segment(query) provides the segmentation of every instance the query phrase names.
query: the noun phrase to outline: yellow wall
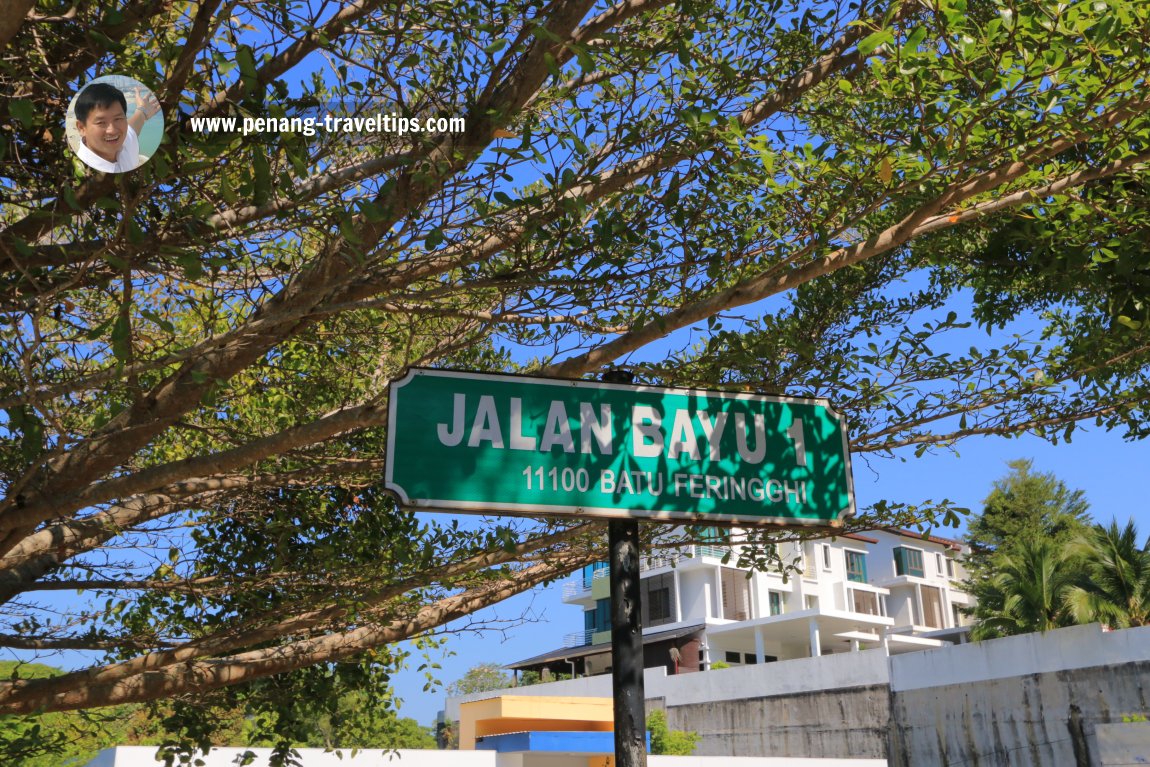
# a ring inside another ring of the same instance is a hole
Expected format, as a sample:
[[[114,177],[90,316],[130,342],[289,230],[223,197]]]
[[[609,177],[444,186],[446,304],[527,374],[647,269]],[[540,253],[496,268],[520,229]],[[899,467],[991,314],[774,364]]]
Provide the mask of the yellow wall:
[[[613,704],[610,698],[585,698],[546,696],[524,696],[508,695],[460,704],[459,749],[473,751],[477,737],[527,731],[596,731],[609,732],[613,730]]]

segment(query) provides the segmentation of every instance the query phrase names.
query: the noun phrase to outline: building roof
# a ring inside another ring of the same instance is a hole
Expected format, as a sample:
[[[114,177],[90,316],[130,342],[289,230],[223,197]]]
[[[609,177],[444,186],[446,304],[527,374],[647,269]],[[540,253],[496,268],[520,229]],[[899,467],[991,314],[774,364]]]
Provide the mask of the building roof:
[[[836,537],[838,537],[846,539],[859,541],[872,544],[878,544],[879,540],[857,533],[848,533]]]
[[[560,648],[520,661],[504,666],[508,669],[520,669],[544,663],[561,660],[570,660],[596,654],[611,652],[611,644],[600,644],[566,648]],[[643,635],[643,645],[671,640],[690,635],[705,629],[702,623],[661,632],[656,632]]]
[[[882,528],[887,532],[905,537],[929,541],[945,546],[954,550],[959,550],[962,546],[961,542],[955,540],[933,535],[924,535],[920,532],[901,528],[895,528]]]

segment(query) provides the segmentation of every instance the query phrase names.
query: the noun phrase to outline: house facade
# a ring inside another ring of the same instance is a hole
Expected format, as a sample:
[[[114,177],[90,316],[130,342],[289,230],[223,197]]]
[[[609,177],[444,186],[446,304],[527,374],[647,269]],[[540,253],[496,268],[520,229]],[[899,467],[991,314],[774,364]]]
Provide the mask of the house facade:
[[[665,667],[671,675],[709,669],[718,664],[741,666],[884,646],[890,654],[936,647],[959,640],[965,635],[963,608],[972,604],[972,598],[962,590],[964,547],[956,541],[897,528],[814,541],[778,544],[780,559],[798,566],[799,573],[754,572],[731,565],[737,560],[739,531],[734,531],[730,541],[692,547],[687,551],[645,557],[642,562],[641,593],[645,668]],[[582,630],[568,633],[561,648],[509,665],[512,670],[542,672],[544,676],[605,674],[611,669],[609,581],[605,562],[588,567],[564,585],[563,602],[582,608]]]

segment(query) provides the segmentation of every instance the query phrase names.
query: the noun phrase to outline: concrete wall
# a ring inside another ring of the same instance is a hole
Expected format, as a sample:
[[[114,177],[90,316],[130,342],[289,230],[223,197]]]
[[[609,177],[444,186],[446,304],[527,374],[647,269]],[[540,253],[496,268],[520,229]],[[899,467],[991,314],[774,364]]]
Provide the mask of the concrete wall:
[[[648,709],[664,708],[670,728],[698,732],[701,738],[696,754],[702,756],[737,756],[760,755],[884,759],[889,715],[889,669],[883,649],[857,652],[669,676],[661,669],[646,669],[644,681]],[[458,720],[459,703],[502,694],[529,695],[611,696],[611,680],[607,675],[470,695],[462,699],[448,699],[447,716]]]
[[[731,701],[829,690],[841,687],[854,687],[889,684],[889,672],[885,650],[875,649],[854,653],[845,653],[687,674],[668,675],[664,668],[648,668],[644,674],[645,695],[648,700],[666,699],[676,706],[717,701]],[[599,697],[611,697],[611,679],[609,674],[474,694],[458,698],[447,698],[446,717],[458,721],[460,703],[505,695],[521,695]]]
[[[425,767],[499,767],[496,753],[489,751],[447,751],[403,750],[393,751],[374,749],[366,749],[353,752],[349,749],[324,753],[323,749],[300,749],[305,767]],[[102,751],[85,767],[157,767],[157,746],[120,746]],[[249,750],[257,755],[251,767],[266,767],[271,753],[269,748],[228,748],[212,748],[208,756],[198,756],[203,762],[203,767],[234,767],[237,757]]]
[[[1150,721],[1096,725],[1094,741],[1096,748],[1092,754],[1091,767],[1125,767],[1131,765],[1143,765],[1150,764]]]
[[[665,701],[668,725],[672,729],[695,731],[701,736],[694,754],[701,756],[726,757],[753,754],[818,758],[853,758],[876,759],[885,764],[889,715],[889,697],[887,685],[871,686],[679,705]]]
[[[886,657],[881,649],[671,676],[662,669],[648,669],[644,678],[649,708],[665,708],[670,727],[700,733],[699,755],[783,755],[797,757],[890,757],[892,767],[931,765],[978,767],[1026,765],[1092,767],[1113,763],[1106,747],[1150,750],[1150,743],[1117,746],[1103,725],[1121,723],[1124,717],[1150,716],[1150,627],[1108,633],[1093,625]],[[516,695],[610,696],[610,677],[603,676],[514,689]],[[1150,723],[1142,726],[1121,737],[1150,738]],[[457,719],[458,701],[449,701],[448,713]]]
[[[700,736],[696,755],[729,757],[755,755],[824,758],[885,759],[889,711],[889,670],[885,651],[877,650],[799,659],[645,680],[648,708],[665,708],[669,728],[697,732]]]
[[[1102,666],[1112,666],[1133,661],[1150,660],[1150,627],[1104,632],[1098,624],[1060,629],[1043,634],[1035,633],[891,657],[891,685],[894,692],[950,685],[959,685],[1019,676]]]
[[[299,749],[304,767],[595,767],[598,760],[582,756],[569,756],[537,754],[498,754],[492,751],[443,751],[409,750],[393,751],[365,750],[354,753],[345,749],[339,754],[318,749]],[[713,758],[649,756],[648,767],[885,767],[885,761],[850,759],[743,758],[718,761]],[[101,752],[87,767],[156,767],[156,747],[119,747]],[[234,767],[234,758],[248,749],[216,748],[205,758],[204,767]],[[271,749],[256,748],[257,760],[252,767],[265,767]]]
[[[891,659],[891,719],[889,756],[892,767],[927,764],[984,767],[1025,765],[1093,767],[1101,762],[1098,726],[1150,713],[1150,627],[1108,633],[1092,625],[897,656]]]
[[[886,759],[879,760],[855,758],[845,759],[827,758],[759,757],[726,757],[719,760],[714,757],[684,756],[663,756],[649,755],[648,760],[648,767],[724,767],[886,767]]]

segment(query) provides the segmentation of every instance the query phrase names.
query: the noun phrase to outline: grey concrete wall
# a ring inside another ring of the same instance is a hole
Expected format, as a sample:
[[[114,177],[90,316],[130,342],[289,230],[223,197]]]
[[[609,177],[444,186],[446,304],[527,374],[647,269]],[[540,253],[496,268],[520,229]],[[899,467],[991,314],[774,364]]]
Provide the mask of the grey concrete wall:
[[[1092,753],[1092,767],[1124,767],[1150,764],[1150,722],[1143,721],[1126,723],[1100,724],[1095,729],[1095,737],[1093,743],[1096,747]]]
[[[1150,640],[1150,632],[1144,629],[1104,633],[1094,626],[999,640],[949,650],[947,668],[935,678],[951,678],[962,671],[959,660],[975,661],[964,672],[976,681],[932,685],[929,677],[913,677],[896,668],[901,658],[892,658],[891,727],[889,758],[892,767],[928,764],[946,767],[1094,767],[1102,763],[1106,744],[1099,741],[1099,726],[1122,721],[1123,717],[1143,716],[1150,712]],[[929,668],[929,652],[907,660],[921,669]],[[1081,666],[1101,656],[1113,662],[1107,665]],[[1025,673],[1036,667],[1047,669],[1056,664],[1071,668]],[[1124,652],[1118,657],[1106,656],[1120,646]]]
[[[721,756],[889,758],[892,767],[940,765],[947,767],[1092,767],[1109,762],[1100,725],[1120,723],[1124,717],[1150,716],[1150,627],[1108,632],[1092,625],[886,657],[882,649],[667,677],[663,669],[648,669],[645,678],[648,706],[666,708],[670,728],[697,732],[701,737],[697,754]],[[596,677],[499,692],[518,694],[610,696],[610,677]]]
[[[1089,767],[1097,763],[1096,726],[1147,710],[1150,697],[1150,661],[1013,677],[962,685],[950,685],[892,693],[890,763],[894,767],[926,764],[967,767],[1062,766]]]
[[[666,699],[676,705],[783,695],[889,683],[890,675],[886,653],[882,648],[858,652],[829,655],[676,675],[668,675],[664,668],[647,668],[644,673],[645,694],[648,699]],[[445,706],[447,718],[457,720],[461,703],[504,695],[528,695],[594,697],[612,697],[611,676],[603,675],[471,694],[460,698],[448,698]]]
[[[889,716],[889,688],[885,683],[865,686],[676,705],[670,698],[663,701],[670,729],[695,731],[701,736],[695,754],[703,756],[745,756],[882,759],[886,757]]]

